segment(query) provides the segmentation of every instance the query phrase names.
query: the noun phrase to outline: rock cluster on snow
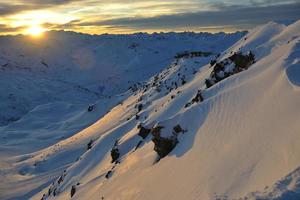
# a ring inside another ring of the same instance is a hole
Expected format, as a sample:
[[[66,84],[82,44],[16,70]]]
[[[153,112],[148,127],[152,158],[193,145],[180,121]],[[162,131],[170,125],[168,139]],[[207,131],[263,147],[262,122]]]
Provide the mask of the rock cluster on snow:
[[[196,95],[191,101],[186,104],[185,103],[185,107],[188,107],[195,103],[198,103],[203,101],[204,99],[202,93],[202,91],[200,90],[198,90]]]
[[[185,132],[181,127],[179,124],[173,127],[173,130],[168,129],[170,128],[166,128],[163,126],[158,124],[153,128],[152,128],[151,132],[153,136],[152,141],[154,144],[154,151],[156,151],[160,159],[168,155],[176,146],[178,142],[178,138],[177,138],[179,133],[183,133]]]
[[[117,162],[120,156],[120,153],[118,147],[118,140],[117,140],[114,145],[114,146],[111,151],[111,155],[112,161],[110,162],[114,163]]]
[[[209,78],[205,80],[206,87],[208,88],[219,82],[224,79],[230,76],[240,72],[246,70],[255,62],[255,58],[254,54],[250,51],[249,52],[245,54],[245,55],[239,52],[240,53],[235,53],[231,56],[219,62],[215,60],[211,61],[211,64],[213,68],[213,70],[211,73]]]

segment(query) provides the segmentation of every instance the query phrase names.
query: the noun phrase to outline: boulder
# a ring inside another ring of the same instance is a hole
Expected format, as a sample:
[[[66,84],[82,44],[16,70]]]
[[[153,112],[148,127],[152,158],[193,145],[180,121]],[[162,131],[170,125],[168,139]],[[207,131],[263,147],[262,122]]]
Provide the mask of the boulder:
[[[177,125],[173,127],[173,131],[176,133],[184,132],[183,131],[183,130],[179,124],[177,124]]]
[[[70,192],[71,198],[75,195],[76,191],[76,186],[74,184],[71,189],[71,194]]]
[[[177,138],[177,134],[173,134],[175,133],[170,131],[171,133],[168,135],[170,136],[162,136],[161,131],[164,127],[159,125],[153,128],[152,128],[151,132],[153,136],[152,141],[154,144],[154,151],[156,151],[160,159],[168,155],[175,147],[178,142]],[[180,129],[179,128],[177,125],[176,130]]]
[[[154,147],[154,151],[156,151],[160,158],[162,158],[168,155],[175,147],[178,142],[177,138],[176,137],[170,138],[165,138],[158,136],[155,137],[154,136],[152,140],[155,146]]]
[[[112,176],[112,171],[110,170],[106,173],[105,178],[108,179]]]
[[[138,112],[139,112],[143,109],[143,105],[141,104],[140,104],[136,107],[138,108]]]
[[[87,145],[87,150],[91,149],[92,148],[93,140],[90,140],[88,144]]]
[[[94,105],[89,105],[88,109],[88,113],[89,112],[93,111],[94,107]]]
[[[144,139],[148,136],[151,130],[152,129],[148,129],[142,126],[141,125],[138,135],[140,136]]]
[[[119,158],[120,156],[119,149],[115,147],[111,150],[111,152],[112,162],[111,160],[112,163],[116,162]]]

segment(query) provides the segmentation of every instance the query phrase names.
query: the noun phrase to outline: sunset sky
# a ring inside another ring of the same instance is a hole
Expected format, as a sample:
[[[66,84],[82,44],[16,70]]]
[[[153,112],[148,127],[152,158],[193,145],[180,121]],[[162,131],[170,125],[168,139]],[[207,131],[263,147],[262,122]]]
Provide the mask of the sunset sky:
[[[137,0],[0,0],[0,34],[23,34],[48,30],[68,30],[93,34],[110,33],[154,32],[155,31],[207,31],[212,32],[225,31],[227,32],[247,29],[259,24],[265,23],[272,20],[295,20],[300,18],[300,0],[230,0],[226,1],[216,0],[147,0],[143,1]]]

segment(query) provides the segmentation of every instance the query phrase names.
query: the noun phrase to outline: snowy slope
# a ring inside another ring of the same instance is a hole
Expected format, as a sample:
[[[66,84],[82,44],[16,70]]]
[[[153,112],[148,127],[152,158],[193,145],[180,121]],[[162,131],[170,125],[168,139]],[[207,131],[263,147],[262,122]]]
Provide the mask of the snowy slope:
[[[172,33],[121,35],[106,35],[96,36],[86,35],[69,32],[49,32],[42,38],[36,40],[22,36],[12,37],[6,36],[0,38],[1,85],[0,90],[1,124],[9,124],[0,128],[1,179],[4,180],[0,187],[0,197],[18,197],[22,199],[33,195],[51,180],[56,178],[61,171],[75,161],[86,150],[88,141],[98,138],[92,134],[83,136],[72,136],[91,125],[111,109],[129,96],[141,85],[140,81],[145,81],[173,61],[176,54],[185,51],[211,51],[211,53],[216,54],[231,45],[246,33],[227,34],[223,33],[216,34],[202,33]],[[100,134],[113,127],[107,123]],[[71,148],[61,148],[67,143]],[[17,185],[18,190],[12,190]],[[105,124],[107,120],[100,122]],[[36,164],[40,166],[37,170]],[[65,139],[70,138],[71,142]],[[78,143],[74,142],[78,138]],[[130,85],[131,89],[127,91]]]
[[[0,36],[0,43],[0,110],[0,125],[5,125],[17,120],[36,106],[56,101],[62,101],[70,103],[93,103],[100,98],[104,99],[126,91],[129,87],[138,82],[144,81],[157,73],[173,60],[175,54],[184,50],[192,51],[199,50],[219,53],[234,43],[245,34],[241,32],[232,34],[186,33],[139,34],[129,35],[88,35],[70,32],[59,32],[53,31],[47,33],[41,38],[32,38],[24,36]],[[222,45],[217,44],[222,40]]]
[[[300,134],[300,70],[300,20],[288,26],[272,22],[254,29],[229,48],[219,55],[185,55],[173,61],[167,68],[144,83],[132,95],[125,93],[124,100],[96,122],[75,134],[48,147],[17,156],[3,156],[1,175],[7,180],[0,186],[0,191],[5,199],[71,199],[120,199],[181,199],[299,199]],[[26,117],[31,118],[48,107],[42,107]],[[79,120],[86,118],[85,114],[81,114]],[[65,120],[70,116],[61,116]],[[72,116],[79,116],[75,112]]]

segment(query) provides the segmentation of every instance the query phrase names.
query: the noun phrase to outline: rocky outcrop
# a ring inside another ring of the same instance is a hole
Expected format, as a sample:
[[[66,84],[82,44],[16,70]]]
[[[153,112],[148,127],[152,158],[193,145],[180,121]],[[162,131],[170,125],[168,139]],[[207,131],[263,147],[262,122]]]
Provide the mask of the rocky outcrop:
[[[204,101],[203,94],[202,96],[202,91],[200,90],[198,90],[196,95],[195,96],[191,101],[186,104],[185,103],[185,107],[188,107],[195,103],[198,103]]]
[[[245,69],[249,69],[247,68],[252,65],[255,61],[255,59],[254,55],[251,51],[246,55],[241,54],[243,53],[235,53],[231,56],[229,58],[233,63],[234,61],[234,63],[236,67],[237,72],[241,71]]]
[[[206,87],[209,88],[215,84],[230,76],[240,72],[246,70],[254,63],[255,63],[255,58],[254,54],[250,51],[249,52],[245,54],[240,53],[235,53],[227,58],[219,62],[213,61],[215,62],[211,62],[212,68],[213,66],[213,70],[211,73],[209,78],[205,80]]]
[[[156,151],[160,158],[162,158],[168,155],[175,147],[177,143],[178,143],[177,138],[165,138],[158,136],[155,137],[154,136],[152,140],[155,146],[154,145],[154,150]]]
[[[154,144],[154,151],[156,151],[160,159],[166,156],[175,148],[178,143],[178,139],[177,138],[179,133],[183,133],[185,132],[181,127],[179,124],[175,126],[174,126],[172,130],[167,129],[166,130],[164,126],[158,125],[151,130],[151,132],[153,136],[152,141]],[[162,130],[165,129],[166,133],[164,133],[163,135]]]
[[[179,53],[178,52],[174,58],[176,59],[185,58],[201,57],[207,57],[211,55],[213,53],[209,52],[195,51],[190,52],[186,51],[185,52]]]
[[[111,154],[112,162],[111,160],[112,163],[116,162],[119,158],[120,156],[119,149],[115,147],[111,150]]]
[[[151,130],[152,129],[145,128],[145,127],[141,125],[140,128],[138,135],[144,139],[148,136]]]
[[[120,153],[118,147],[118,140],[116,140],[114,145],[111,151],[111,156],[112,160],[111,163],[116,163],[118,160],[120,156]]]

